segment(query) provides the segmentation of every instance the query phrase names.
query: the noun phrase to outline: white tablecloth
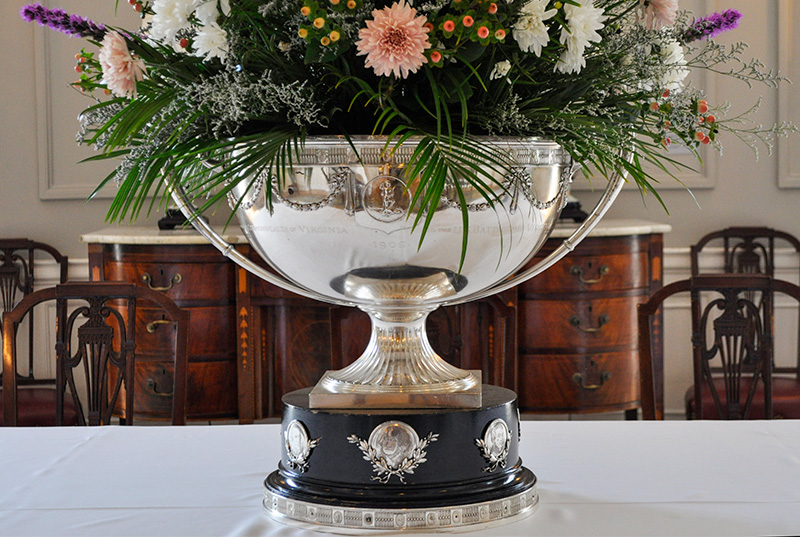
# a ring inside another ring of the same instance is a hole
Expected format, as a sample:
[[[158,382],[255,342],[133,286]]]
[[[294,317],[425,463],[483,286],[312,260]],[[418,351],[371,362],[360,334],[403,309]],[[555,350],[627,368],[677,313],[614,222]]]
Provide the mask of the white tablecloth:
[[[800,535],[800,420],[765,422],[523,422],[521,452],[525,464],[539,477],[540,506],[531,516],[515,523],[468,533],[472,536],[601,535]],[[0,535],[185,536],[292,536],[317,534],[282,525],[265,517],[261,507],[263,477],[276,468],[279,455],[279,429],[278,425],[0,429]]]

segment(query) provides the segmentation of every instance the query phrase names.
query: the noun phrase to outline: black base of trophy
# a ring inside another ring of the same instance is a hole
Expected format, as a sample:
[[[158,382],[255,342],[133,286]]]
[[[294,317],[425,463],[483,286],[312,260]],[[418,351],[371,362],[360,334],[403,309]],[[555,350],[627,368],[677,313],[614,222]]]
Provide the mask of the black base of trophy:
[[[282,458],[278,469],[267,477],[264,506],[268,514],[285,522],[326,531],[348,533],[377,530],[428,531],[449,531],[475,528],[476,524],[495,524],[512,521],[530,513],[537,504],[536,478],[519,459],[519,420],[515,392],[484,384],[482,407],[474,409],[310,409],[308,402],[309,388],[284,395],[284,414],[282,424]]]

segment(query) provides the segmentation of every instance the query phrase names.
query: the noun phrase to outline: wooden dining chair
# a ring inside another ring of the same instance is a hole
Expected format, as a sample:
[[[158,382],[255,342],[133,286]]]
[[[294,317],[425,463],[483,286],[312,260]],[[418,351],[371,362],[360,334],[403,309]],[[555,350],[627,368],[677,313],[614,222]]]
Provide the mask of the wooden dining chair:
[[[791,417],[791,400],[788,406],[781,394],[800,390],[800,363],[795,363],[793,367],[777,368],[773,366],[774,343],[773,304],[776,297],[800,307],[800,286],[759,274],[714,274],[695,276],[669,284],[652,295],[648,301],[638,306],[640,377],[643,419],[663,419],[661,412],[656,410],[650,325],[651,318],[668,298],[680,293],[688,293],[691,301],[691,334],[686,334],[687,347],[691,344],[694,383],[691,389],[693,400],[706,402],[697,406],[691,419],[753,419],[781,417]]]
[[[780,255],[792,258],[789,262],[795,274],[785,278],[800,284],[800,240],[788,232],[766,227],[756,227],[738,226],[719,230],[707,234],[691,247],[691,274],[695,276],[701,273],[719,272],[724,273],[762,274],[776,278],[776,257]],[[779,415],[785,417],[800,418],[800,387],[797,383],[785,381],[782,377],[777,377],[774,386],[774,398],[780,401],[781,411]],[[786,368],[774,364],[797,363],[800,359],[800,332],[797,332],[794,343],[796,353],[785,357],[785,351],[776,351],[773,357],[773,370]],[[686,417],[690,418],[696,414],[694,391],[690,386],[686,391],[685,404]],[[775,318],[774,301],[768,304],[772,311],[762,312],[762,316],[768,314]],[[707,407],[713,403],[705,392],[701,404]],[[786,308],[781,308],[782,315],[789,313]],[[768,305],[757,303],[759,310]],[[794,308],[793,315],[799,315],[798,308]],[[748,298],[757,300],[757,296],[752,295]],[[698,316],[700,311],[694,311],[693,315]],[[708,265],[717,267],[711,271]]]
[[[762,274],[775,277],[775,253],[781,249],[790,251],[800,261],[800,240],[786,232],[766,227],[727,227],[707,234],[691,247],[691,276],[712,272]],[[702,257],[713,260],[717,253],[721,254],[721,270],[710,271],[700,267]]]
[[[0,239],[0,315],[9,311],[25,296],[34,291],[36,280],[36,260],[55,261],[59,274],[59,283],[66,283],[68,276],[68,257],[50,245],[24,238]],[[16,372],[17,384],[23,388],[18,395],[21,409],[20,421],[27,425],[43,425],[52,424],[56,399],[55,380],[51,378],[41,378],[35,374],[34,368],[35,354],[34,344],[36,331],[34,315],[30,315],[27,321],[26,347],[23,352],[24,362]],[[76,411],[69,403],[65,409],[65,421],[70,424],[76,424]],[[0,425],[2,425],[2,398],[0,398]],[[0,372],[0,383],[4,373]]]
[[[172,424],[184,424],[186,419],[187,362],[189,314],[162,294],[134,284],[115,282],[71,282],[33,292],[22,299],[17,306],[3,315],[3,366],[5,371],[14,371],[17,366],[17,332],[20,325],[36,306],[55,303],[56,339],[54,358],[56,364],[54,425],[65,425],[65,407],[71,402],[77,411],[77,425],[109,425],[115,413],[120,414],[119,423],[130,425],[133,421],[136,353],[137,311],[143,307],[158,307],[162,316],[157,330],[173,330],[175,355],[173,366]],[[3,375],[3,426],[21,425],[20,390],[15,375]]]

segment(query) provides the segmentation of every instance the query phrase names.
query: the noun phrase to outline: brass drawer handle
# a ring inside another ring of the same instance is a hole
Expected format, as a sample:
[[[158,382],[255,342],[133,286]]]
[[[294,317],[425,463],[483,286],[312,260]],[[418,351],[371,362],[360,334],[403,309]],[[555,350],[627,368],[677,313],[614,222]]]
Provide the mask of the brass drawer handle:
[[[166,392],[159,392],[155,380],[151,378],[147,378],[145,382],[145,388],[147,392],[153,395],[161,397],[171,397],[173,394],[173,390]]]
[[[602,330],[604,325],[608,324],[611,320],[607,314],[601,314],[598,318],[598,327],[590,327],[588,328],[581,326],[582,322],[580,318],[576,315],[574,315],[569,319],[569,323],[574,326],[579,330],[585,333],[596,333]]]
[[[173,321],[167,320],[155,320],[150,322],[146,324],[146,329],[148,333],[154,333],[157,329],[159,324],[173,324]]]
[[[594,279],[585,279],[583,276],[583,268],[577,265],[572,265],[569,270],[570,274],[575,275],[580,283],[585,284],[595,284],[601,282],[604,276],[610,273],[610,267],[607,265],[603,265],[599,267],[598,272],[598,277]]]
[[[146,283],[148,287],[152,290],[163,292],[170,290],[174,285],[179,283],[182,281],[182,277],[180,273],[176,273],[171,279],[169,285],[163,287],[153,286],[152,283],[153,280],[151,275],[146,272],[142,274],[142,280]]]
[[[604,371],[600,377],[600,384],[584,384],[585,380],[584,376],[580,373],[573,373],[572,380],[582,388],[586,390],[596,390],[603,386],[606,381],[610,380],[611,376],[611,371]]]

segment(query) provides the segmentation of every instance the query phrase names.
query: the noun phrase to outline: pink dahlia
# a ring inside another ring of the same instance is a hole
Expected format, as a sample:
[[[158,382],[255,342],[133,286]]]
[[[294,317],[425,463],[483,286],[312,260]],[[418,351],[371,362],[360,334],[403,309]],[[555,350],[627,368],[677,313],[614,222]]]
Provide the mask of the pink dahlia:
[[[393,73],[397,77],[407,78],[409,72],[415,72],[428,60],[423,52],[431,46],[426,33],[430,30],[424,26],[427,21],[425,16],[416,16],[417,10],[402,1],[372,12],[373,20],[366,21],[367,26],[359,31],[359,40],[356,44],[359,55],[367,55],[365,66],[372,67],[378,76],[388,76]]]
[[[643,12],[646,26],[650,29],[658,29],[664,26],[669,26],[674,25],[678,8],[678,0],[640,0],[640,4]]]
[[[145,73],[145,67],[142,60],[133,58],[128,48],[125,38],[116,31],[109,31],[105,34],[98,57],[103,73],[102,81],[116,97],[136,97],[136,82],[143,80]]]

